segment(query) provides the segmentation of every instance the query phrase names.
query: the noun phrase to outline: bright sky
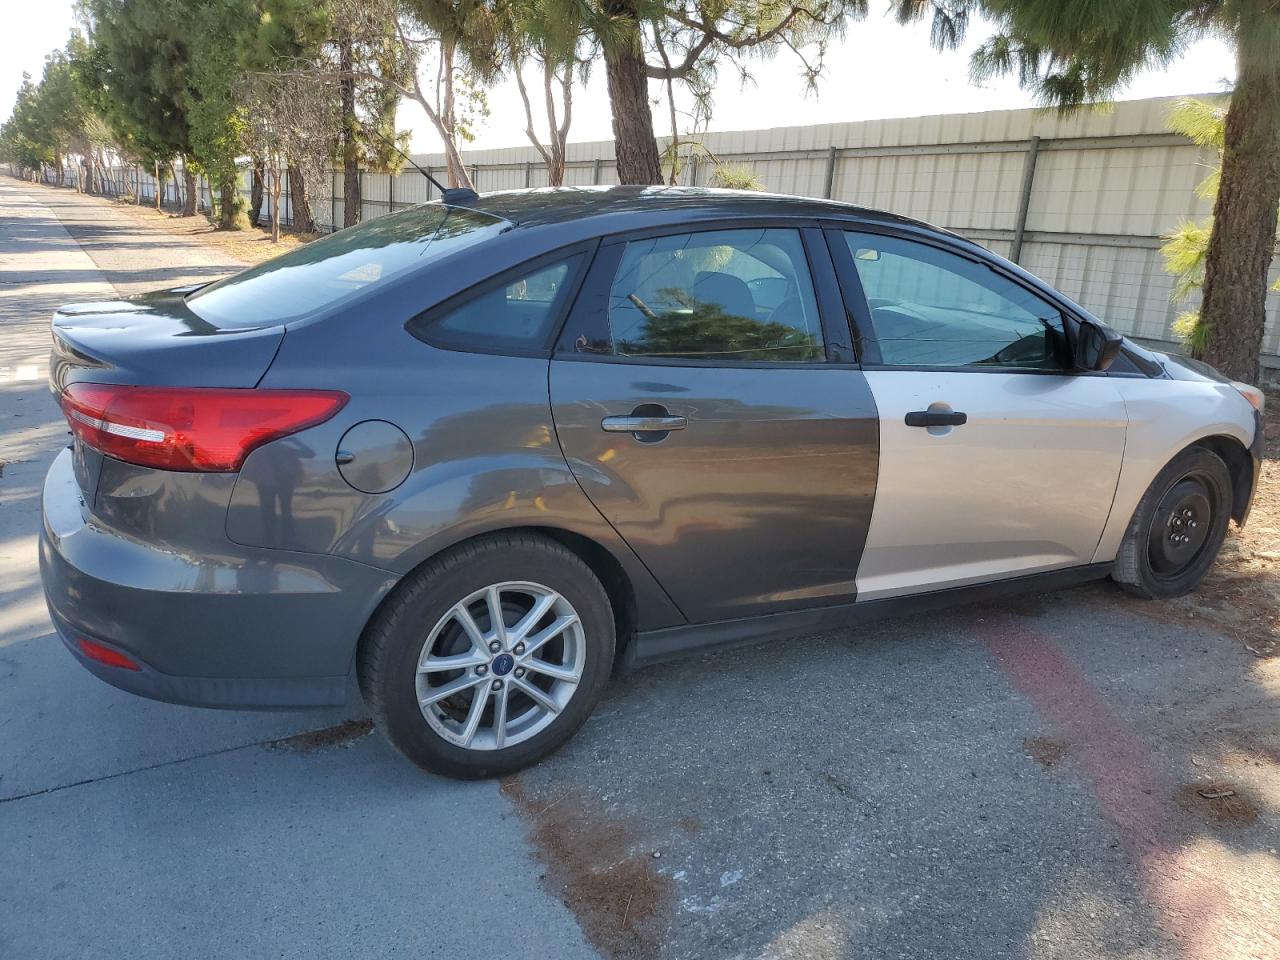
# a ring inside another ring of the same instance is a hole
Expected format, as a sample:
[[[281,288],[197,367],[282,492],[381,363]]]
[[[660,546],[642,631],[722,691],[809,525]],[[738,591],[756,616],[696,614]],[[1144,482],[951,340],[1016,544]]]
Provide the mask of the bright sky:
[[[929,49],[927,24],[902,29],[886,15],[873,15],[863,22],[850,24],[845,40],[831,47],[818,96],[806,96],[797,63],[788,53],[754,67],[755,83],[742,89],[732,68],[722,70],[710,129],[729,130],[1015,108],[1033,105],[1030,97],[1010,77],[979,87],[969,82],[968,55],[985,34],[981,23],[972,24],[969,43],[960,51],[943,54]],[[0,0],[0,120],[8,116],[24,71],[39,77],[46,52],[64,45],[73,23],[71,0],[53,0],[37,5],[24,0]],[[1194,45],[1169,70],[1144,72],[1119,97],[1126,99],[1220,91],[1235,73],[1232,49],[1217,39],[1206,39]],[[525,145],[524,114],[515,85],[509,81],[489,92],[490,115],[472,146],[479,148]],[[576,90],[571,141],[610,139],[611,130],[603,67],[598,64],[586,89]],[[437,152],[440,146],[432,128],[415,105],[400,110],[400,125],[412,129],[414,152]],[[667,132],[665,100],[654,108],[659,132]],[[680,117],[682,131],[689,118]],[[536,111],[535,121],[546,123]]]

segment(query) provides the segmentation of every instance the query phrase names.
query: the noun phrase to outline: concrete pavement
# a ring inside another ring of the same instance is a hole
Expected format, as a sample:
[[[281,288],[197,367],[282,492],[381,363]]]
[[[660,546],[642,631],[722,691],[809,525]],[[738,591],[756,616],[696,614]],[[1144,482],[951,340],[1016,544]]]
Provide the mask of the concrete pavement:
[[[454,956],[676,958],[1143,960],[1280,957],[1280,660],[1254,659],[1241,643],[1100,586],[757,647],[650,669],[612,686],[594,719],[554,758],[503,784],[453,784],[418,773],[357,724],[324,738],[283,739],[361,716],[359,707],[318,714],[230,714],[145,703],[91,679],[48,636],[32,554],[40,476],[64,434],[43,382],[14,374],[0,385],[0,456],[13,460],[0,481],[0,789],[0,957]],[[0,183],[0,366],[43,377],[47,315],[57,303],[147,283],[139,263],[151,262],[159,285],[178,282],[181,269],[215,270],[207,251],[177,248],[96,200]]]

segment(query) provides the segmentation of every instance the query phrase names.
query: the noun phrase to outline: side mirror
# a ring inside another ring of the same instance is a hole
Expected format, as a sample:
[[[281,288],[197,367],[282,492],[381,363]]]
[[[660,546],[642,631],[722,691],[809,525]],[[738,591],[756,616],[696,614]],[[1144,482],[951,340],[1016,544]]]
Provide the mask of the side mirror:
[[[1078,370],[1097,371],[1101,372],[1108,369],[1120,351],[1123,341],[1122,336],[1111,328],[1088,321],[1082,321],[1076,336],[1074,365]]]

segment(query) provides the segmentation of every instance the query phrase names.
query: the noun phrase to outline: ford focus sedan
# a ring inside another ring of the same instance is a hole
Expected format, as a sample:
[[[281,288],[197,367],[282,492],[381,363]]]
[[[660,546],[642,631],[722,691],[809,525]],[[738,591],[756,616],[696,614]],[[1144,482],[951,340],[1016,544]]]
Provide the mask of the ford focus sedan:
[[[1203,365],[1146,351],[1020,268],[953,234],[889,214],[823,201],[692,189],[610,188],[463,194],[364,223],[207,286],[63,308],[54,316],[51,382],[73,436],[45,480],[40,561],[50,611],[69,652],[100,679],[140,695],[181,703],[243,709],[340,703],[352,671],[380,730],[415,764],[454,777],[494,776],[527,766],[562,744],[586,720],[613,671],[716,645],[826,629],[935,605],[1109,577],[1136,595],[1165,599],[1192,590],[1212,564],[1231,520],[1244,524],[1259,472],[1262,394]]]

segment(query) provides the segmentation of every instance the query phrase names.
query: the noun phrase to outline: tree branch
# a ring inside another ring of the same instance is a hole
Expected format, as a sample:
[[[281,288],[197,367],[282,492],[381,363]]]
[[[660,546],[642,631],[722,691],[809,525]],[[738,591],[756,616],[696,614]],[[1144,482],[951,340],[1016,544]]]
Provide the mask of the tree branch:
[[[716,38],[708,32],[704,32],[697,42],[690,47],[681,63],[673,67],[664,55],[664,67],[660,68],[646,63],[646,74],[649,79],[668,80],[682,80],[692,71],[701,55]]]
[[[690,29],[700,32],[706,37],[734,49],[742,49],[756,46],[772,40],[787,30],[797,18],[803,15],[813,22],[825,22],[822,17],[803,6],[794,6],[775,26],[764,32],[744,37],[726,33],[713,26],[677,12],[670,15],[672,19]]]
[[[526,119],[525,134],[542,158],[545,164],[550,164],[551,160],[547,151],[541,143],[535,132],[530,100],[522,75],[521,65],[517,64],[513,71],[522,101]]]

